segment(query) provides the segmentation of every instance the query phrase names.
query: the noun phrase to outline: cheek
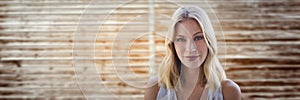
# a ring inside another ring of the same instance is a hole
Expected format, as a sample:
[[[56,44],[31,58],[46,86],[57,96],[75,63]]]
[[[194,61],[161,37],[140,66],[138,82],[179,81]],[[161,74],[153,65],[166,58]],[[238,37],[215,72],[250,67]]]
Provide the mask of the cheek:
[[[197,44],[197,48],[198,52],[202,54],[206,54],[208,50],[207,46],[205,42],[206,41],[202,41],[198,43]]]
[[[178,44],[174,44],[175,49],[176,51],[176,55],[177,53],[178,57],[181,57],[184,52],[184,45]]]

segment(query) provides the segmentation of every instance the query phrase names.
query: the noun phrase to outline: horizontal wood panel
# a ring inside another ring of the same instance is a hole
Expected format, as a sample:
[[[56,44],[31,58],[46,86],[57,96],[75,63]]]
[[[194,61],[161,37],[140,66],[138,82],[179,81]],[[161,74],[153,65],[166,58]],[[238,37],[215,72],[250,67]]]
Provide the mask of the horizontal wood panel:
[[[165,55],[164,34],[166,34],[170,20],[167,16],[171,16],[178,6],[168,1],[159,0],[154,2],[155,25],[154,40],[154,50],[155,55],[151,56],[149,37],[149,2],[147,1],[133,1],[105,0],[95,1],[89,5],[91,0],[70,0],[66,1],[56,0],[0,0],[0,99],[83,99],[86,97],[92,99],[120,99],[130,100],[135,99],[142,100],[144,91],[141,87],[145,85],[150,75],[150,58],[156,57],[155,61],[156,70]],[[299,21],[300,15],[299,1],[293,0],[253,0],[249,1],[239,0],[212,0],[206,1],[192,0],[188,1],[182,0],[177,0],[173,2],[185,5],[194,5],[209,4],[202,6],[209,15],[219,17],[211,20],[216,30],[219,49],[219,58],[226,71],[227,77],[236,82],[241,88],[243,99],[299,99],[300,61],[300,25]]]

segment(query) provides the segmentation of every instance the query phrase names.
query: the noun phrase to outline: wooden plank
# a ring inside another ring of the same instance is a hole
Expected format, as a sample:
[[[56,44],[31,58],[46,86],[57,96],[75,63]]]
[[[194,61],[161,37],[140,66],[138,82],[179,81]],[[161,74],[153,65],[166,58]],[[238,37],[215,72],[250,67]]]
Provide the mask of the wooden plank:
[[[130,19],[142,14],[148,14],[148,1],[141,1],[131,2],[124,6],[120,6],[125,1],[111,0],[97,1],[86,10],[86,15],[82,16],[81,15],[89,1],[79,0],[66,1],[54,0],[50,1],[36,0],[15,1],[7,0],[1,0],[0,5],[0,81],[1,79],[0,87],[1,99],[84,99],[83,92],[88,92],[92,99],[115,99],[107,94],[115,94],[123,99],[143,99],[144,90],[130,86],[130,81],[142,85],[147,81],[148,77],[149,60],[148,43],[147,37],[134,41],[135,43],[128,54],[126,47],[112,47],[113,43],[118,43],[128,42],[130,38],[137,35],[148,31],[146,18],[134,19],[134,22],[127,23]],[[221,23],[225,39],[224,41],[221,33],[217,35],[220,47],[226,47],[226,54],[221,52],[219,58],[222,64],[227,63],[225,68],[228,77],[239,84],[242,90],[243,99],[299,99],[299,54],[300,49],[299,46],[299,7],[300,2],[296,1],[288,1],[282,0],[266,1],[254,0],[250,1],[232,0],[227,1],[221,0],[200,1],[196,0],[188,1],[178,0],[174,1],[185,5],[187,4],[208,3],[219,19],[220,20],[212,20],[213,25]],[[167,33],[169,19],[158,15],[159,14],[164,14],[169,17],[177,7],[173,4],[167,1],[154,1],[155,5],[156,21],[156,33]],[[158,36],[156,40],[157,47],[156,66],[159,66],[165,50],[163,38]],[[111,56],[112,49],[117,50],[117,53],[127,55],[117,59],[123,63],[113,64],[112,60],[117,58]],[[97,39],[96,44],[96,59],[91,58],[92,44],[91,40]],[[116,69],[125,79],[131,80],[127,83],[119,79],[120,77],[115,73]],[[112,16],[106,19],[106,15],[119,5],[119,7]],[[80,90],[78,87],[78,81],[85,85],[86,90]],[[123,35],[118,42],[113,41],[113,37]],[[135,73],[141,77],[133,77],[125,72]],[[75,57],[77,62],[73,62],[72,53],[77,53]],[[214,14],[209,11],[208,6],[203,6],[204,10],[208,10],[208,14]],[[103,84],[99,85],[96,79],[103,79]],[[72,48],[74,42],[78,43],[74,52]],[[102,90],[103,85],[112,90],[110,91]],[[100,34],[98,29],[100,24],[102,25]],[[75,35],[81,38],[72,39]],[[99,37],[95,38],[96,32]],[[128,26],[122,28],[123,24]],[[78,30],[74,33],[79,24]],[[72,65],[76,63],[76,68]]]

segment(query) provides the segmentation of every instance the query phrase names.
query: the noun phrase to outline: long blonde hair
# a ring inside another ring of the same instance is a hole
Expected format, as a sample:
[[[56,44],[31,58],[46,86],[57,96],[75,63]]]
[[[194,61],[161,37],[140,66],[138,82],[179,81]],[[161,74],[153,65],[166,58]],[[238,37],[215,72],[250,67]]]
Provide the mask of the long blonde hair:
[[[183,20],[185,15],[188,19],[189,18],[195,19],[201,27],[203,31],[205,40],[208,48],[208,54],[206,59],[203,64],[203,69],[200,68],[204,74],[204,75],[199,74],[199,77],[201,81],[202,79],[202,84],[207,84],[209,89],[213,94],[221,88],[221,84],[222,80],[226,79],[225,71],[224,70],[218,59],[217,54],[217,42],[215,33],[213,27],[209,18],[206,12],[202,9],[198,7],[194,6],[189,6],[187,7],[179,7],[174,13],[172,17],[167,36],[166,35],[165,43],[167,47],[167,52],[165,57],[159,68],[158,77],[159,75],[159,83],[160,85],[164,85],[167,89],[176,89],[176,87],[175,87],[180,79],[180,71],[181,63],[178,57],[174,48],[174,44],[173,41],[175,33],[175,29],[176,25],[179,21]]]

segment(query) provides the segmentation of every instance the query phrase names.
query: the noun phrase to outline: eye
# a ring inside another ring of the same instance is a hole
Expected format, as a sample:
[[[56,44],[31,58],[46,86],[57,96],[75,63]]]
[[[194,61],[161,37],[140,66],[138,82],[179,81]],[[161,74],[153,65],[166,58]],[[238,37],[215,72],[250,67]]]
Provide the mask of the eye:
[[[194,41],[202,40],[203,38],[203,36],[196,36],[194,39]]]
[[[184,42],[186,40],[183,38],[177,38],[176,41],[179,42]]]

